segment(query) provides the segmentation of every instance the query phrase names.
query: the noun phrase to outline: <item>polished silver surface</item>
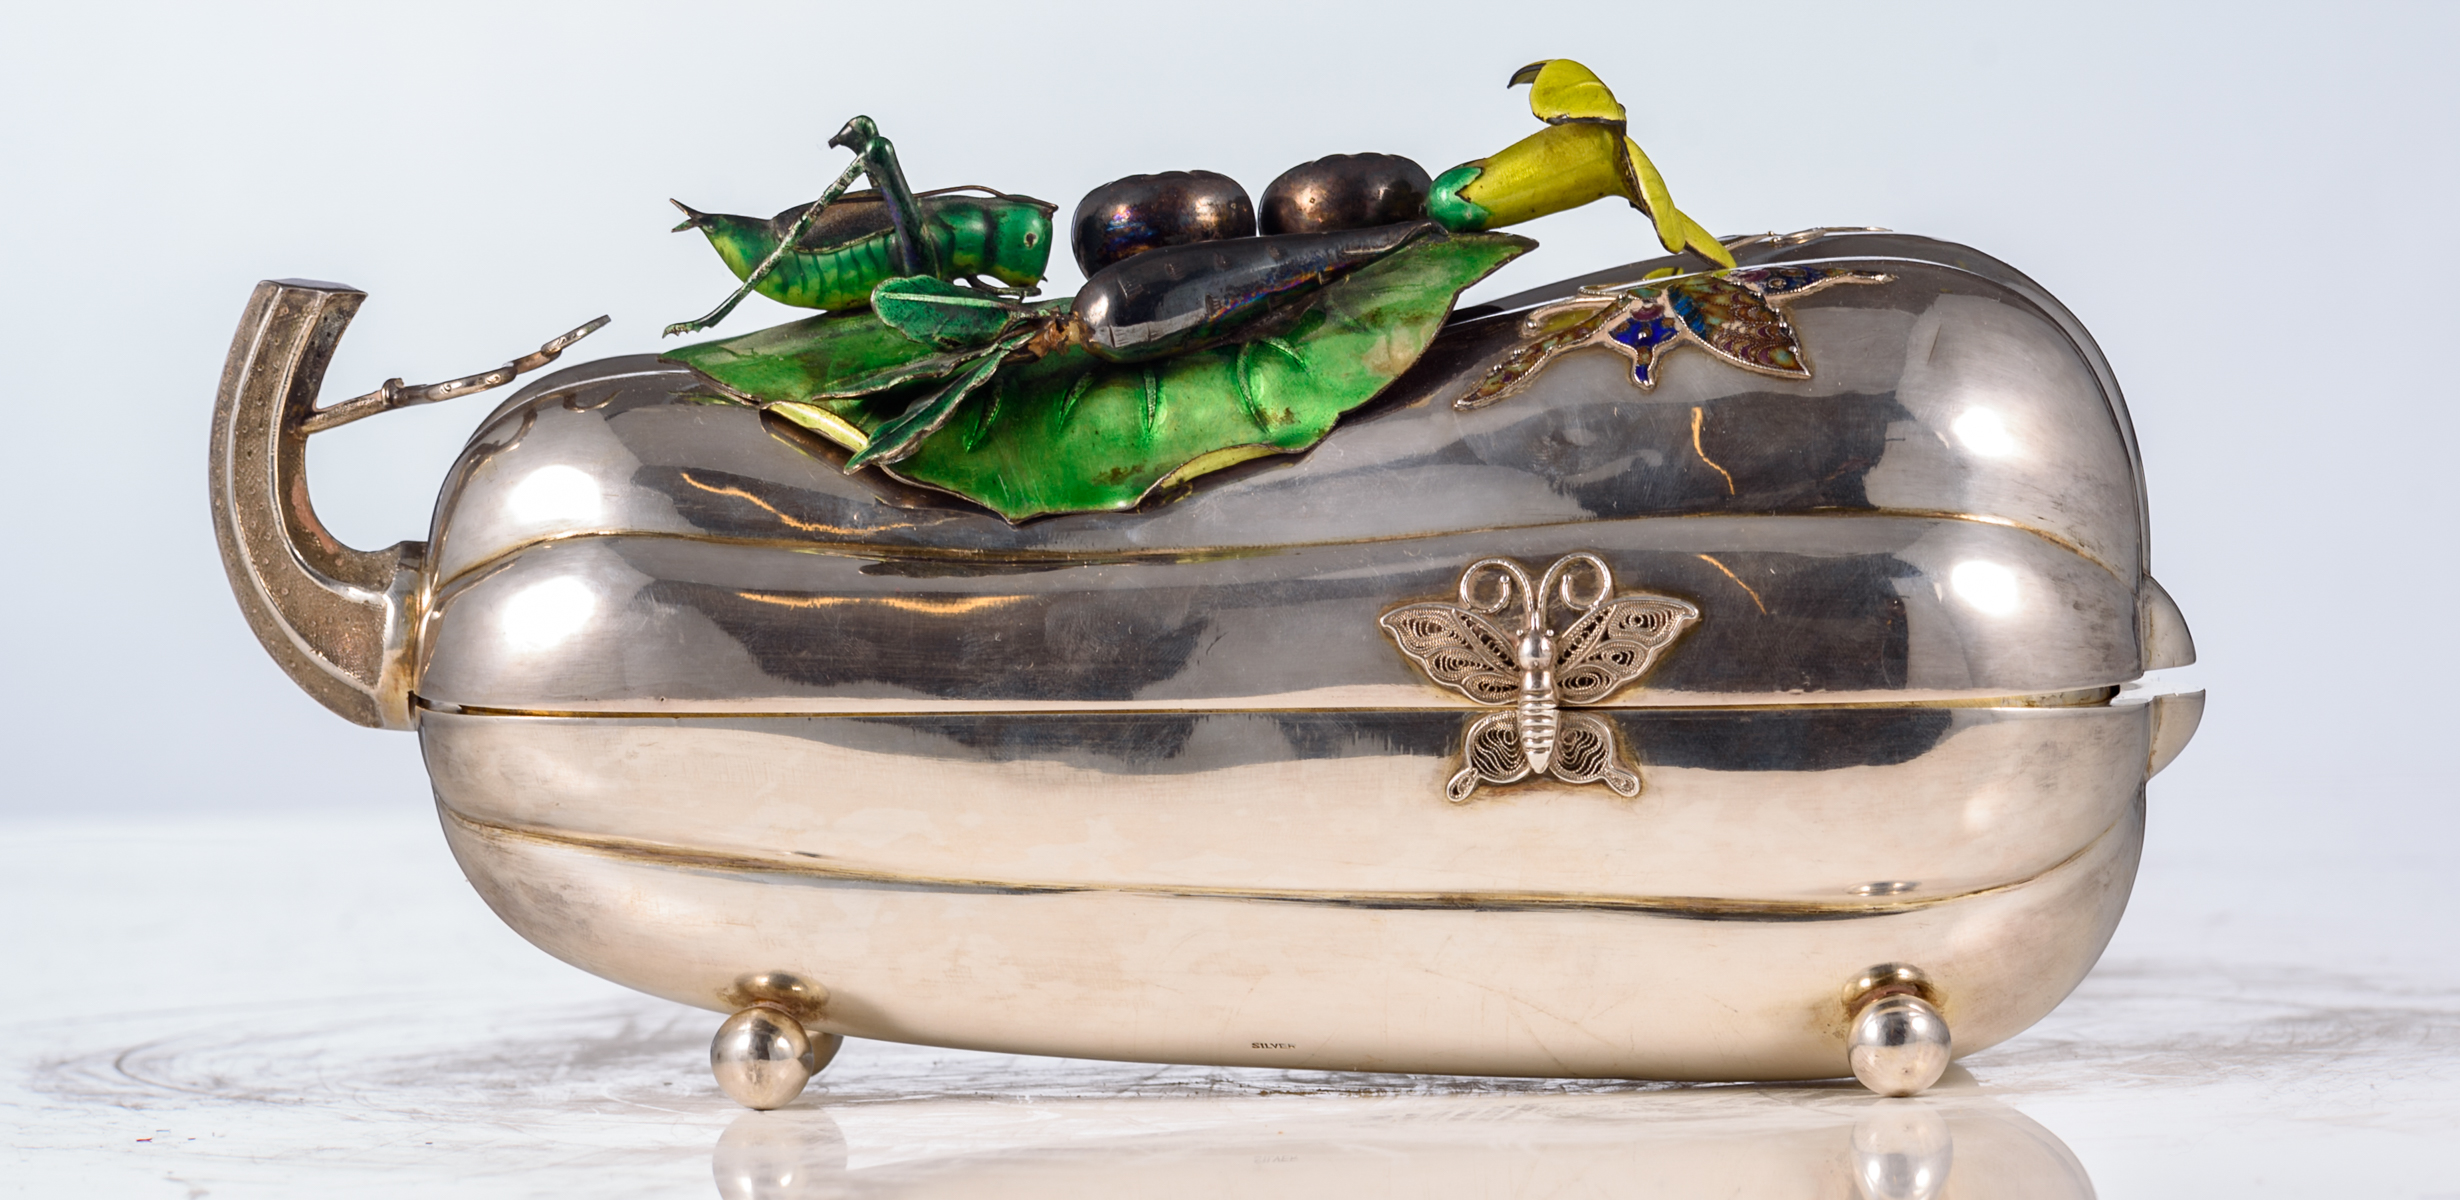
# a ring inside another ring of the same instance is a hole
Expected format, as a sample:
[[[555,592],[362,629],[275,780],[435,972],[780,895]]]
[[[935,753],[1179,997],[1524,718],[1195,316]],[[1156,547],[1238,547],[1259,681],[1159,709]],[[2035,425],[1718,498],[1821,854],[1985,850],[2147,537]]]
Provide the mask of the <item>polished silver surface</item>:
[[[646,535],[570,537],[543,543],[436,590],[418,693],[430,707],[549,713],[934,712],[1111,709],[1271,709],[1479,707],[1428,680],[1377,626],[1399,603],[1452,592],[1462,565],[1497,554],[1544,562],[1572,552],[1595,552],[1617,576],[1696,607],[1701,619],[1645,684],[1606,697],[1603,707],[1993,700],[2108,687],[2140,675],[2135,595],[2109,572],[2028,532],[1958,519],[1804,514],[1606,521],[1182,558],[1012,561],[917,557]]]
[[[1616,905],[1577,895],[1192,894],[1179,888],[1094,886],[1018,887],[997,879],[884,879],[792,870],[690,848],[606,842],[482,824],[445,811],[444,832],[469,881],[507,923],[550,954],[627,987],[713,1010],[748,963],[828,980],[830,1000],[818,1028],[850,1037],[1065,1057],[1323,1070],[1683,1080],[1832,1078],[1847,1069],[1848,1012],[1836,989],[1873,961],[1917,961],[1935,982],[1961,1054],[1997,1045],[2042,1017],[2089,971],[2122,913],[2142,842],[2142,806],[2127,813],[2069,859],[2027,880],[1926,904],[1798,908]],[[1439,818],[1487,810],[1427,797],[1422,811]],[[1543,856],[1520,855],[1509,865],[1542,871]]]
[[[1600,710],[1649,782],[1641,797],[1533,780],[1466,805],[1446,805],[1444,784],[1456,770],[1464,710],[578,718],[427,713],[421,731],[438,800],[467,822],[616,850],[699,855],[796,877],[1050,889],[1093,886],[1265,895],[1343,893],[1581,898],[1628,908],[1812,906],[1821,911],[1890,912],[2031,879],[2082,851],[2134,807],[2148,765],[2151,709],[2138,704],[2019,708],[1935,707]],[[751,961],[735,973],[796,969],[792,963]],[[1864,890],[1874,879],[1904,885],[1880,895]]]
[[[1953,1056],[1953,1040],[1948,1024],[1936,1008],[1920,996],[1895,992],[1872,1001],[1855,1016],[1847,1045],[1847,1058],[1855,1077],[1873,1091],[1890,1098],[1917,1095],[1937,1082]]]
[[[1927,1085],[1947,1059],[2005,1039],[2046,1013],[2090,966],[2122,911],[2142,834],[2144,785],[2192,736],[2203,698],[2150,673],[2193,662],[2186,622],[2146,569],[2140,482],[2122,400],[2074,319],[2021,276],[1960,246],[1858,232],[1759,244],[1760,261],[1833,262],[1889,279],[1803,297],[1789,315],[1819,368],[1811,380],[1771,379],[1694,355],[1670,358],[1644,394],[1612,354],[1568,354],[1510,403],[1462,413],[1447,401],[1513,343],[1523,310],[1611,273],[1461,314],[1412,373],[1309,454],[1211,475],[1147,510],[1008,523],[957,500],[841,469],[843,454],[648,357],[583,365],[539,381],[489,417],[444,486],[430,542],[382,618],[402,626],[386,685],[419,729],[448,839],[472,883],[513,928],[562,959],[645,992],[822,1034],[1081,1057],[1338,1069],[1701,1079],[1862,1076],[1884,1091]],[[248,335],[308,403],[343,300],[303,291],[290,324],[325,337]],[[712,1057],[756,1100],[782,1089],[783,1028]],[[1856,1178],[1901,1195],[1935,1175],[1917,1148]],[[1919,980],[1835,990],[1871,963],[1921,963]]]
[[[722,1023],[710,1047],[711,1070],[722,1090],[737,1103],[759,1111],[779,1108],[795,1099],[820,1067],[813,1040],[793,1016],[765,1007],[752,1007],[733,1014]]]
[[[2057,327],[2059,337],[2089,368],[2108,420],[2123,440],[2133,488],[2138,570],[2149,570],[2150,525],[2141,460],[2133,424],[2113,369],[2084,324],[2051,293],[2013,266],[1966,245],[1874,227],[1821,227],[1784,234],[1766,234],[1763,241],[1732,246],[1739,265],[1797,264],[1850,256],[1904,259],[1941,266],[1985,280]],[[1676,256],[1662,256],[1560,280],[1463,311],[1458,317],[1513,314],[1576,294],[1581,288],[1639,279],[1658,269],[1692,270],[1698,265]]]
[[[731,1005],[744,1008],[761,1007],[784,1013],[808,1025],[816,1021],[825,1009],[829,993],[823,985],[788,972],[755,972],[737,979],[724,998]],[[819,1064],[826,1065],[824,1056]]]

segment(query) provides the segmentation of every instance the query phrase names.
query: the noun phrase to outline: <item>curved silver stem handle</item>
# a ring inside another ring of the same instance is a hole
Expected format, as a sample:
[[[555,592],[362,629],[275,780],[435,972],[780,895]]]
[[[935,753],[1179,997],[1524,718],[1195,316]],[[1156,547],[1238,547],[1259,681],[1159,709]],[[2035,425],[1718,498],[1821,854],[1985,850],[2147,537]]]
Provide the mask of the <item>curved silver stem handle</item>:
[[[426,544],[409,540],[372,553],[345,546],[321,524],[309,499],[305,469],[306,425],[335,346],[366,294],[345,285],[302,280],[262,281],[252,294],[224,367],[213,419],[209,473],[215,529],[228,577],[243,613],[269,654],[311,697],[361,726],[412,729],[410,699],[416,631],[423,606]]]

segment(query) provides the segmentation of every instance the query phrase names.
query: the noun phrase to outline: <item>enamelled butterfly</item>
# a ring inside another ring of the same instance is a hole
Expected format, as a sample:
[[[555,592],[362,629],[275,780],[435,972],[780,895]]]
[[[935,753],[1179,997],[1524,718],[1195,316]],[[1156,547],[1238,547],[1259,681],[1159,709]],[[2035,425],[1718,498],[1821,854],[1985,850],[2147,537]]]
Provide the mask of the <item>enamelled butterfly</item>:
[[[1594,715],[1561,711],[1560,705],[1592,705],[1645,674],[1660,654],[1700,615],[1696,607],[1680,599],[1643,593],[1614,597],[1611,571],[1598,555],[1580,551],[1557,560],[1534,586],[1522,565],[1505,557],[1479,560],[1463,570],[1458,587],[1460,603],[1428,602],[1402,606],[1384,614],[1379,621],[1407,656],[1437,682],[1485,705],[1517,705],[1512,711],[1485,714],[1472,721],[1464,738],[1463,767],[1447,784],[1448,799],[1465,803],[1481,783],[1507,784],[1543,774],[1573,784],[1603,782],[1627,798],[1640,792],[1640,777],[1620,761],[1611,726]],[[1559,609],[1572,617],[1560,630],[1548,625],[1547,615]],[[1594,589],[1583,594],[1583,575],[1593,577]]]

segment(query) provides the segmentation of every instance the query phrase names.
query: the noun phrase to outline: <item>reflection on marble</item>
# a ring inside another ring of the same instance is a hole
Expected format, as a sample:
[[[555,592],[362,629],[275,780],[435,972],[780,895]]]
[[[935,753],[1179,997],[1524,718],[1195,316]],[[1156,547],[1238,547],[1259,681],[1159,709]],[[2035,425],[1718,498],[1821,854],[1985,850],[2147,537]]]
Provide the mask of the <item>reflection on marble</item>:
[[[1357,1090],[1330,1091],[1352,1103],[1262,1106],[1199,1129],[1127,1134],[1155,1105],[1088,1099],[1045,1119],[1033,1142],[855,1167],[848,1137],[829,1107],[745,1114],[726,1127],[711,1158],[718,1194],[726,1200],[822,1200],[839,1197],[1078,1197],[1092,1195],[1196,1197],[1537,1196],[1602,1194],[1761,1197],[1814,1196],[1901,1200],[1985,1196],[2083,1198],[2095,1195],[2081,1163],[2053,1134],[2014,1109],[1985,1097],[1891,1100],[1803,1089],[1757,1090],[1746,1096],[1703,1092],[1529,1097],[1490,1082],[1463,1096],[1362,1099]]]
[[[979,1196],[1494,1196],[1622,1194],[2092,1197],[2085,1169],[2057,1136],[1956,1070],[1933,1096],[1880,1100],[1850,1083],[1731,1087],[1235,1070],[1023,1058],[858,1042],[806,1098],[779,1112],[745,1112],[725,1103],[696,1068],[707,1016],[640,1000],[538,1010],[436,995],[399,1001],[276,1005],[187,1019],[182,1035],[131,1038],[159,1016],[52,1023],[39,1036],[70,1051],[37,1064],[28,1082],[57,1132],[139,1127],[122,1152],[178,1162],[181,1177],[261,1184],[359,1180],[400,1171],[474,1172],[543,1191],[561,1179],[620,1194],[707,1194],[681,1185],[678,1167],[701,1155],[726,1200]]]
[[[2377,869],[2365,881],[2383,916],[2373,928],[2265,911],[2228,877],[2156,863],[2108,959],[2067,1004],[2031,1032],[1962,1062],[1922,1098],[1881,1101],[1852,1084],[1713,1086],[1232,1070],[1012,1057],[853,1041],[799,1102],[775,1113],[747,1113],[719,1095],[704,1066],[713,1016],[615,990],[522,946],[476,902],[425,822],[295,820],[186,826],[0,827],[0,1192],[94,1196],[411,1195],[658,1197],[1253,1196],[2102,1196],[2319,1192],[2397,1196],[2460,1195],[2446,1145],[2460,1122],[2460,993],[2447,922],[2402,899],[2433,884]],[[2304,905],[2337,886],[2311,873]],[[2250,922],[2244,937],[2212,918],[2227,911]]]

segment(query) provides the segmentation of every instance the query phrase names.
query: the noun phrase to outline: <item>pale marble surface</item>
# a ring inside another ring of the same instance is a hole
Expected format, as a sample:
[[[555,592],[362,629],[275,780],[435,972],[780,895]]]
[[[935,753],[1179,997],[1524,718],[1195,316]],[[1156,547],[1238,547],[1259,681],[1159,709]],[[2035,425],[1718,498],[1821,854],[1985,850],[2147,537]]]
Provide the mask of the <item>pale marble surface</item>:
[[[0,824],[0,1184],[26,1194],[104,1196],[360,1195],[831,1196],[1535,1196],[1872,1194],[1857,1172],[1946,1170],[1944,1195],[2460,1195],[2460,947],[2433,862],[2277,871],[2166,854],[2157,837],[2131,914],[2102,966],[2064,1007],[2027,1035],[1970,1059],[1920,1101],[1880,1103],[1850,1085],[1700,1087],[1331,1075],[1016,1058],[854,1042],[793,1109],[748,1115],[718,1095],[704,1067],[715,1016],[632,995],[547,959],[504,930],[465,887],[425,814],[384,820],[331,818],[99,825]]]

